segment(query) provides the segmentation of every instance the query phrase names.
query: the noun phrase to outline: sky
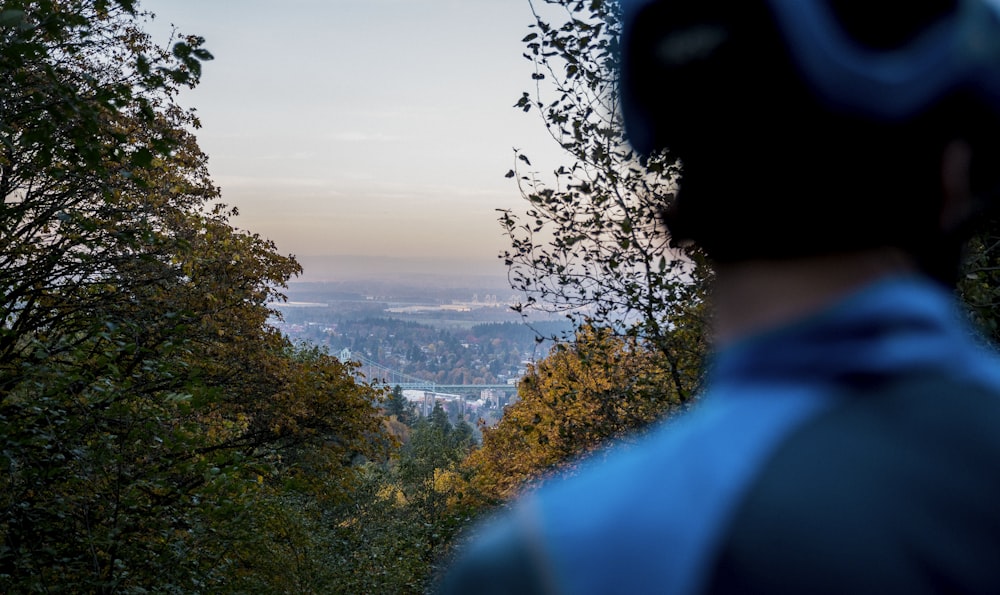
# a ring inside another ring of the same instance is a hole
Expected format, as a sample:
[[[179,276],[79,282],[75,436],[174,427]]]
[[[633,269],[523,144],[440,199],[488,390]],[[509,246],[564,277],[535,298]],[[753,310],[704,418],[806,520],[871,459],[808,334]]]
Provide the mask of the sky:
[[[326,280],[332,273],[324,268],[322,256],[358,256],[361,263],[392,259],[420,269],[502,275],[504,268],[497,255],[506,245],[497,220],[497,208],[524,208],[515,184],[503,175],[513,166],[515,146],[533,156],[559,153],[536,112],[526,114],[511,106],[531,84],[532,65],[522,57],[521,39],[530,32],[531,12],[527,0],[284,0],[280,3],[257,0],[141,0],[141,7],[158,15],[147,28],[158,43],[167,44],[172,24],[180,33],[201,35],[216,59],[205,64],[201,86],[181,94],[180,103],[196,109],[203,127],[197,133],[200,146],[208,154],[210,171],[226,202],[241,211],[234,224],[273,240],[281,253],[297,255],[306,267],[303,280]]]

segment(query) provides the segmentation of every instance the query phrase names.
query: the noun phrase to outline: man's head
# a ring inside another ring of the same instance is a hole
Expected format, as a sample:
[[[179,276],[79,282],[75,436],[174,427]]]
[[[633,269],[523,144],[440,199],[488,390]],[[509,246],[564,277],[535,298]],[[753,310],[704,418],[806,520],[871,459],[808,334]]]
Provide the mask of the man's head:
[[[959,243],[942,225],[942,158],[956,139],[973,148],[972,190],[982,196],[997,185],[1000,170],[1000,16],[981,0],[908,1],[808,0],[624,0],[622,86],[627,132],[639,152],[647,153],[666,148],[683,161],[681,191],[665,216],[674,241],[694,240],[719,262],[790,258],[889,246],[906,249],[929,273],[942,277],[952,272]]]

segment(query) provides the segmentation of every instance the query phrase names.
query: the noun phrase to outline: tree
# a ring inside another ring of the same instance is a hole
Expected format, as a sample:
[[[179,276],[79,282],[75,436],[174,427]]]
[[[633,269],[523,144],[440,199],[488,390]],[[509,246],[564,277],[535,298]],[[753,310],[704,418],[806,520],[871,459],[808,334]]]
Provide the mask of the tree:
[[[470,523],[475,511],[466,495],[468,484],[459,465],[473,445],[472,428],[464,421],[453,427],[444,409],[437,403],[430,416],[415,420],[410,438],[389,463],[368,464],[352,497],[329,511],[331,524],[335,529],[335,537],[330,541],[335,575],[331,591],[357,593],[422,593],[426,591],[448,554],[457,533]]]
[[[463,465],[468,469],[473,490],[486,506],[509,500],[526,487],[559,470],[568,471],[579,458],[611,443],[628,439],[638,429],[682,407],[686,397],[674,391],[673,369],[666,365],[659,353],[634,337],[617,337],[609,329],[579,328],[574,341],[555,345],[547,357],[530,367],[518,387],[518,402],[508,406],[497,427],[483,429],[482,446],[471,454]],[[691,382],[699,373],[697,362],[684,371],[689,377],[684,382]]]
[[[414,414],[413,407],[404,397],[402,393],[402,388],[398,385],[393,387],[390,397],[386,404],[386,411],[387,415],[406,425],[410,425],[414,419]]]
[[[534,91],[523,93],[515,106],[527,112],[537,109],[552,138],[561,146],[572,163],[558,167],[549,181],[533,170],[528,156],[517,151],[514,169],[508,172],[531,207],[522,215],[506,209],[499,219],[512,247],[503,254],[513,287],[526,295],[520,311],[540,308],[564,312],[579,324],[606,326],[626,335],[639,337],[661,353],[664,360],[678,368],[705,349],[702,337],[704,292],[712,273],[697,250],[672,247],[658,216],[672,198],[681,166],[667,152],[644,160],[634,154],[624,137],[614,72],[620,26],[618,3],[571,0],[529,0],[535,21],[525,39],[526,57],[534,64]],[[689,398],[698,382],[683,384],[678,374],[673,392]]]
[[[706,348],[705,319],[706,290],[713,274],[699,250],[672,246],[659,216],[673,198],[681,166],[667,151],[644,159],[635,155],[624,136],[615,73],[621,22],[618,3],[571,0],[528,0],[535,21],[524,41],[527,59],[533,63],[534,90],[524,93],[514,106],[527,112],[535,110],[570,161],[547,178],[532,170],[529,156],[516,151],[514,168],[508,172],[530,207],[523,215],[504,210],[499,219],[512,247],[503,254],[513,286],[526,295],[520,311],[538,308],[564,312],[575,323],[576,333],[556,345],[546,358],[530,368],[518,387],[519,401],[508,408],[497,427],[484,430],[482,446],[465,461],[473,489],[487,505],[502,502],[557,469],[567,470],[581,456],[613,441],[624,439],[656,419],[682,408],[695,394],[701,378],[701,361]]]
[[[387,445],[382,433],[381,389],[355,383],[350,369],[322,352],[294,347],[267,322],[276,313],[268,307],[300,265],[259,236],[236,229],[207,172],[206,158],[195,142],[196,118],[173,101],[180,86],[197,84],[205,53],[200,37],[183,37],[169,50],[157,48],[141,30],[142,16],[131,0],[46,0],[5,3],[0,15],[0,231],[0,484],[0,590],[7,592],[218,591],[236,578],[268,571],[264,554],[249,547],[248,528],[273,526],[252,522],[263,501],[279,512],[308,498],[344,496],[362,459],[382,457]]]
[[[183,112],[169,101],[181,83],[196,84],[201,59],[210,57],[200,46],[199,37],[178,42],[173,55],[152,46],[134,22],[139,18],[131,2],[76,1],[72,2],[7,2],[0,14],[0,82],[5,94],[0,110],[0,194],[5,199],[0,217],[3,297],[0,312],[5,327],[0,339],[0,357],[20,357],[32,347],[23,338],[44,330],[51,341],[54,330],[70,333],[91,324],[90,307],[103,303],[105,270],[132,266],[138,243],[155,231],[166,215],[152,202],[137,205],[133,197],[150,189],[142,174],[157,155],[167,155],[185,138],[179,131],[198,124],[190,112]],[[198,186],[214,194],[214,188],[193,177],[206,174],[189,163],[186,190]],[[205,196],[188,196],[187,208]],[[197,155],[187,152],[181,159],[198,159]],[[130,226],[116,225],[126,219]]]

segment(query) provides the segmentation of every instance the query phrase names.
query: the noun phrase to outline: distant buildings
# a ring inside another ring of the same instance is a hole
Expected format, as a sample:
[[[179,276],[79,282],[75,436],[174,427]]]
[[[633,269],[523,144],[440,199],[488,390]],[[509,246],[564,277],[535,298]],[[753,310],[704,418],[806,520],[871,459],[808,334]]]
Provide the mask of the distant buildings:
[[[502,408],[506,400],[506,395],[504,391],[493,389],[485,389],[481,391],[480,399],[486,403],[492,408],[498,409]]]
[[[455,409],[458,415],[464,415],[466,412],[466,399],[460,395],[441,393],[431,391],[412,389],[407,389],[402,391],[405,399],[410,403],[416,406],[417,412],[422,416],[427,417],[433,410],[435,404],[440,402],[444,408],[448,410]],[[450,404],[454,404],[458,407],[449,407]]]
[[[487,410],[493,410],[499,412],[507,405],[517,401],[516,394],[509,397],[505,391],[494,389],[483,389],[480,393],[480,397],[474,400],[460,395],[415,389],[404,389],[401,394],[408,402],[414,405],[418,413],[422,416],[428,416],[433,410],[436,403],[440,403],[453,417],[478,416]]]

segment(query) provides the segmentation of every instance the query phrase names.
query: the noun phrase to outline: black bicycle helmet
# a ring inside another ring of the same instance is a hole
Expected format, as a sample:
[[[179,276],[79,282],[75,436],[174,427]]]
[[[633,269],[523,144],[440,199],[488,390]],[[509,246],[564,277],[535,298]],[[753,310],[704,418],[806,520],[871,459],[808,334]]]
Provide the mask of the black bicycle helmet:
[[[938,3],[922,1],[897,2],[891,8],[899,13],[895,20],[901,21],[922,10],[933,19],[912,32],[903,42],[887,47],[876,47],[852,34],[831,0],[742,0],[744,4],[763,4],[769,13],[790,61],[817,101],[830,109],[873,120],[902,121],[916,117],[956,93],[969,93],[1000,113],[1000,0],[956,0]],[[660,137],[664,105],[655,101],[658,94],[649,90],[664,87],[676,88],[679,82],[649,79],[693,66],[726,43],[734,31],[710,19],[689,24],[658,21],[657,5],[680,4],[675,0],[620,0],[623,20],[622,37],[621,90],[625,128],[632,145],[644,155],[667,146]],[[862,11],[874,10],[878,2],[853,2]]]

